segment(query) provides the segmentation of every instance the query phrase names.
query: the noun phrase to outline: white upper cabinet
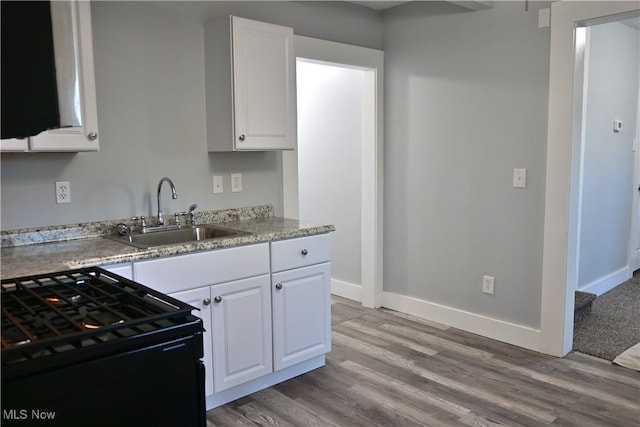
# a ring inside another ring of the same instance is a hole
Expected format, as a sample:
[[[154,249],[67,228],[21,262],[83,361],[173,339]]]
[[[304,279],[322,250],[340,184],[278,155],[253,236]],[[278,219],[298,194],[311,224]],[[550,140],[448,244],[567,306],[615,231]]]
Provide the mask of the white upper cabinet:
[[[294,149],[296,141],[296,117],[295,60],[293,49],[293,29],[281,26],[232,16],[228,19],[205,25],[205,53],[207,136],[209,151],[258,151]]]
[[[56,59],[56,69],[62,128],[43,132],[35,136],[23,139],[7,139],[0,142],[0,150],[4,152],[21,151],[77,152],[82,151],[98,151],[99,147],[92,33],[90,1],[56,1],[51,3],[51,10],[54,33],[54,47]]]

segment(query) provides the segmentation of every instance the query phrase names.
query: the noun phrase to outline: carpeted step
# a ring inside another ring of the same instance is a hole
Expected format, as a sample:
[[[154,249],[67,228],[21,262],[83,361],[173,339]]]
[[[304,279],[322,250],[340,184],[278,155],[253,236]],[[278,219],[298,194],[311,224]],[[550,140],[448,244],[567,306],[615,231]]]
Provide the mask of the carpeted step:
[[[593,301],[598,297],[594,294],[580,291],[576,291],[575,294],[574,322],[574,328],[585,318],[591,313],[591,309]]]

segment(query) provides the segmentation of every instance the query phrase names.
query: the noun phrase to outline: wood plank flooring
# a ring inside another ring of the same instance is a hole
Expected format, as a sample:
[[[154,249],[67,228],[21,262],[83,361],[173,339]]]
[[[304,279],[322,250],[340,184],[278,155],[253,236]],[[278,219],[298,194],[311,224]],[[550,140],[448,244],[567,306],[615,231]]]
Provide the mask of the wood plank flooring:
[[[587,427],[640,426],[640,373],[579,353],[573,353],[562,359],[544,355],[388,310],[371,310],[345,299],[334,297],[332,307],[333,351],[327,355],[327,366],[207,412],[208,426],[371,426],[535,426],[554,425]]]

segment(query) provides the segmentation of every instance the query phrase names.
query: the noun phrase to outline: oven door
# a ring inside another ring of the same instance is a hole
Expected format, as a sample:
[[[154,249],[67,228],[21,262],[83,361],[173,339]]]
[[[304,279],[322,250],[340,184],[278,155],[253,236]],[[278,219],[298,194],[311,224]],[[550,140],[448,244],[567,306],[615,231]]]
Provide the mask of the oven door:
[[[36,425],[59,426],[81,425],[94,426],[189,426],[200,427],[206,425],[204,386],[204,367],[200,359],[202,355],[202,333],[154,344],[138,349],[12,380],[2,383],[2,425]]]

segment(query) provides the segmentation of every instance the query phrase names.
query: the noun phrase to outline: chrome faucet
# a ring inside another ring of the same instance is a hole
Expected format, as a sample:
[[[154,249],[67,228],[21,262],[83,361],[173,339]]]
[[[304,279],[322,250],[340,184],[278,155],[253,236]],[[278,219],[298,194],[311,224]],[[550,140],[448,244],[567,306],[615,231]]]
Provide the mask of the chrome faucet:
[[[161,193],[162,185],[166,180],[170,186],[172,194],[172,199],[176,199],[178,198],[176,190],[174,185],[171,179],[167,177],[162,177],[159,182],[157,189],[157,206],[158,210],[157,221],[157,225],[160,226],[164,225],[164,220],[163,213],[161,209]]]

